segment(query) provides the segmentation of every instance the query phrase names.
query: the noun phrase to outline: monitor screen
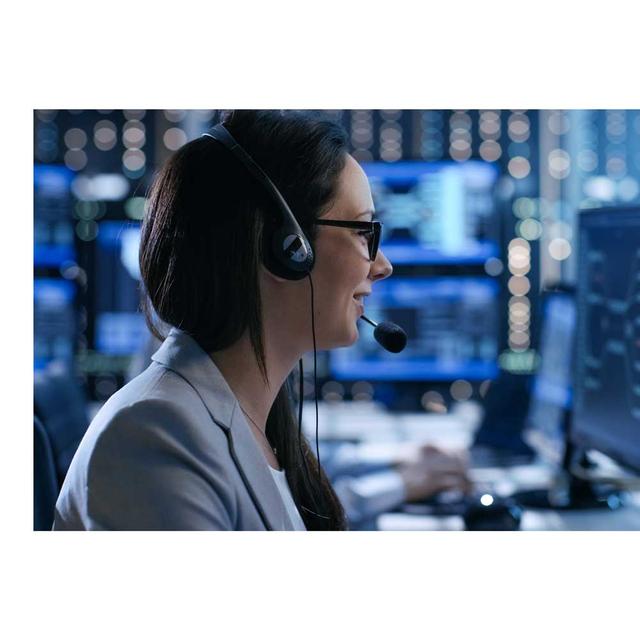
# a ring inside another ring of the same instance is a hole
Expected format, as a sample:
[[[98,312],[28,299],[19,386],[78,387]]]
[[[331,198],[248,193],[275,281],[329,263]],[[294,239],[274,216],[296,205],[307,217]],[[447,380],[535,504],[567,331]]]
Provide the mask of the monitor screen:
[[[572,440],[582,448],[599,450],[623,465],[640,469],[640,208],[620,208],[586,211],[579,213],[579,252],[578,256],[576,370],[574,418],[571,430]]]
[[[410,277],[395,277],[376,283],[366,305],[365,315],[377,322],[389,320],[401,326],[407,334],[408,339],[406,348],[399,354],[388,353],[374,340],[372,327],[362,321],[358,322],[360,337],[355,344],[347,348],[333,350],[330,354],[329,368],[331,376],[339,380],[436,381],[463,378],[474,380],[493,378],[497,373],[499,284],[492,278],[471,276],[439,277]]]
[[[494,166],[481,161],[427,163],[406,161],[393,163],[362,163],[370,182],[377,216],[384,224],[382,241],[385,253],[392,264],[482,264],[489,258],[498,256],[498,222],[495,214],[493,193],[497,172]]]
[[[34,169],[34,267],[58,267],[66,261],[75,260],[74,235],[72,211],[71,185],[74,174],[71,170],[61,166],[35,164]]]
[[[542,312],[539,353],[540,363],[532,384],[531,397],[524,436],[527,442],[544,458],[556,464],[561,463],[565,447],[565,417],[571,409],[573,392],[572,386],[573,344],[576,322],[575,302],[572,294],[565,292],[549,292],[544,294]]]
[[[70,368],[73,360],[75,344],[76,326],[74,305],[76,293],[75,285],[68,280],[52,278],[35,278],[34,283],[34,369],[44,369],[52,360],[63,361]]]
[[[100,225],[96,246],[96,280],[94,301],[95,315],[94,347],[100,353],[117,356],[134,354],[144,342],[147,332],[144,318],[139,309],[140,301],[138,253],[140,224],[122,221],[103,221]]]

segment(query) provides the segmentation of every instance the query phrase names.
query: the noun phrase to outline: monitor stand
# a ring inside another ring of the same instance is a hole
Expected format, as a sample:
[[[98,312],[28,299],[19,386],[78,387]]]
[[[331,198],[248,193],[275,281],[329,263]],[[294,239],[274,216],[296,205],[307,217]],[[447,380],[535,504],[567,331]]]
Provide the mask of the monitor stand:
[[[624,505],[624,492],[619,489],[600,483],[588,481],[577,477],[570,472],[571,463],[574,453],[572,445],[567,444],[562,466],[552,483],[550,487],[515,492],[511,497],[523,507],[532,509],[575,510],[600,509],[615,510]],[[580,465],[584,468],[589,468],[593,466],[588,460],[583,452],[580,452]]]

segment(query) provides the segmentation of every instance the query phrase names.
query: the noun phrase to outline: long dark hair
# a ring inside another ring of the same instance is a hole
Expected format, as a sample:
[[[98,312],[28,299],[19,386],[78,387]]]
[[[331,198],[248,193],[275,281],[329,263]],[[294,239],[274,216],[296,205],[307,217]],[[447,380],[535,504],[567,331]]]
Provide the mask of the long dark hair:
[[[263,239],[273,226],[273,204],[263,189],[227,151],[209,138],[198,138],[184,145],[169,159],[156,178],[150,192],[148,209],[141,229],[140,266],[145,295],[143,307],[149,328],[157,338],[164,339],[155,317],[190,334],[207,353],[231,346],[248,330],[258,365],[267,383],[261,310],[262,306],[258,282],[259,267],[262,261]],[[267,174],[282,193],[312,245],[316,236],[315,219],[328,210],[336,194],[338,177],[346,162],[347,136],[340,126],[308,112],[238,110],[224,113],[220,120]],[[293,497],[308,530],[337,530],[347,528],[344,510],[304,436],[299,438],[289,378],[278,392],[267,419],[266,434],[271,444],[277,449],[279,462],[285,470]]]

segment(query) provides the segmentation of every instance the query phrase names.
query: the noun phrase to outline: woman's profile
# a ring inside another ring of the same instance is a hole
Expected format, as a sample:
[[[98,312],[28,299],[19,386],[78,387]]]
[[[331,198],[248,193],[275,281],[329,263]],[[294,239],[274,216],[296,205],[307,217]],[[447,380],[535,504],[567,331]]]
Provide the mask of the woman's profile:
[[[73,460],[56,505],[54,530],[339,530],[347,527],[343,508],[306,440],[301,435],[287,379],[304,353],[352,345],[357,339],[364,301],[377,280],[390,276],[392,267],[378,246],[381,225],[372,221],[374,207],[367,176],[348,151],[346,134],[339,126],[303,112],[241,111],[227,112],[213,133],[184,144],[168,161],[154,180],[141,233],[140,265],[148,324],[163,341],[150,366],[109,399],[93,420]],[[283,230],[283,205],[290,211],[304,241]],[[261,170],[275,186],[275,195],[258,175]],[[172,327],[167,336],[159,330],[163,326]]]

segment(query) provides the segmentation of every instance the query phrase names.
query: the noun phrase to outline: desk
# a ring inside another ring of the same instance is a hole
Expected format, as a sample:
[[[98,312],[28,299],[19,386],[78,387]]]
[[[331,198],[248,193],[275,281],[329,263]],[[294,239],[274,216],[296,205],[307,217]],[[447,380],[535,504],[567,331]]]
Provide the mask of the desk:
[[[640,491],[631,494],[627,505],[615,511],[595,510],[567,511],[543,510],[524,510],[520,530],[530,531],[640,531]],[[461,516],[448,516],[444,517],[416,515],[399,513],[388,513],[378,516],[377,526],[380,530],[427,531],[464,531],[464,525]]]
[[[345,440],[390,446],[395,444],[426,442],[447,447],[466,448],[470,445],[482,419],[482,408],[477,402],[469,401],[456,404],[452,412],[445,414],[409,413],[391,413],[380,403],[363,401],[334,403],[318,401],[318,432],[321,439]],[[313,404],[306,401],[303,410],[303,431],[308,438],[315,438],[315,408]]]
[[[450,414],[439,415],[420,413],[390,413],[380,404],[368,402],[341,403],[335,404],[320,402],[318,424],[320,437],[358,441],[361,460],[373,463],[387,460],[407,448],[414,448],[417,443],[426,442],[445,448],[466,449],[471,443],[482,417],[482,409],[476,402],[458,403]],[[524,531],[640,530],[640,491],[631,496],[627,506],[615,511],[595,510],[573,511],[539,510],[524,510],[521,526]],[[518,490],[533,489],[550,484],[554,471],[551,465],[540,462],[506,468],[496,467],[471,468],[470,476],[480,491],[484,488],[498,495],[507,496]],[[380,515],[377,520],[378,529],[385,530],[462,531],[464,526],[461,516],[427,516],[393,512]],[[303,423],[305,434],[310,438],[315,437],[315,416],[307,403],[304,408]]]

